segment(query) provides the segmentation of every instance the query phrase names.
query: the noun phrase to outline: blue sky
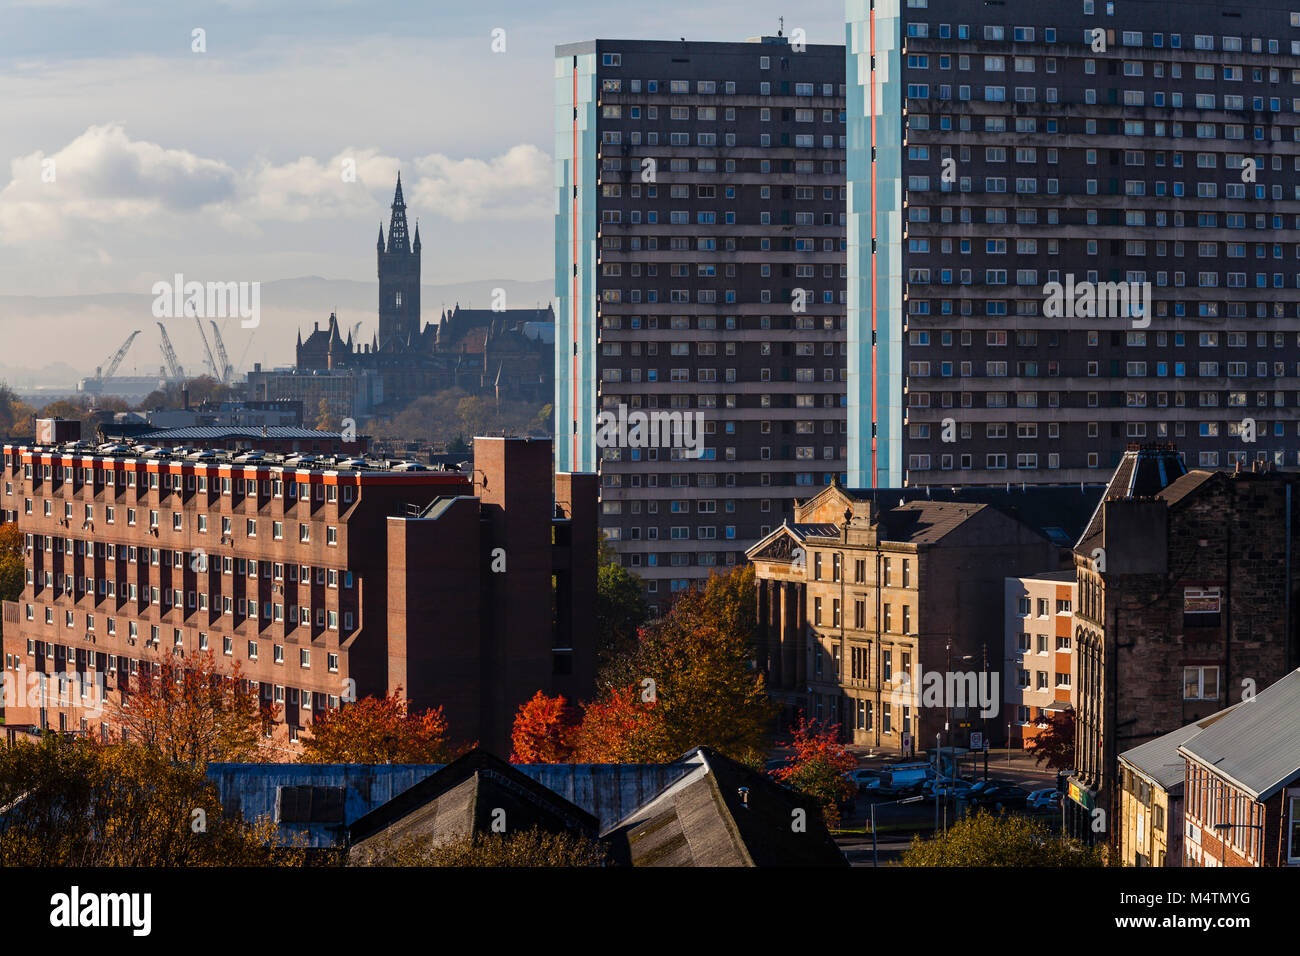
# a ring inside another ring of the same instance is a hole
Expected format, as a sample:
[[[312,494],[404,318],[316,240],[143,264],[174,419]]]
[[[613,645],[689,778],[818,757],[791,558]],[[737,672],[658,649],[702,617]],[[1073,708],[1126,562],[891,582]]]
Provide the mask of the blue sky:
[[[790,9],[769,0],[722,0],[710,3],[538,2],[413,3],[337,0],[107,2],[103,0],[0,0],[0,294],[49,295],[142,291],[159,277],[183,272],[209,279],[266,281],[304,275],[373,280],[373,241],[400,165],[411,214],[421,219],[426,283],[485,278],[544,279],[551,271],[552,56],[555,44],[599,37],[734,40],[775,31],[779,15],[815,43],[843,43],[843,3],[836,0]],[[344,159],[355,160],[359,181],[344,185],[338,172]],[[491,31],[506,30],[506,53],[490,51]],[[206,31],[206,53],[190,51],[195,27]],[[52,158],[55,182],[41,181]]]

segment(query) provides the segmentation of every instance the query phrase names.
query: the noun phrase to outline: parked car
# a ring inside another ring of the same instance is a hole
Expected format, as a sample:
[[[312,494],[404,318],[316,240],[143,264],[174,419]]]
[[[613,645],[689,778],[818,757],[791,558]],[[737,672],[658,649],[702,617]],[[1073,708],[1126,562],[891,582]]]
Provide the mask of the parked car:
[[[1018,786],[997,786],[984,789],[973,796],[972,802],[981,807],[999,812],[1005,809],[1024,809],[1030,792]]]
[[[928,800],[938,797],[945,799],[951,795],[965,800],[973,785],[970,781],[958,779],[954,780],[947,778],[936,778],[927,781],[922,785],[921,790]]]
[[[1015,786],[1014,782],[1003,780],[982,780],[973,784],[969,796],[970,799],[974,799],[976,795],[992,787],[1007,786]]]
[[[1027,808],[1035,810],[1059,810],[1062,804],[1063,796],[1061,791],[1049,788],[1037,790],[1030,793],[1027,799]]]

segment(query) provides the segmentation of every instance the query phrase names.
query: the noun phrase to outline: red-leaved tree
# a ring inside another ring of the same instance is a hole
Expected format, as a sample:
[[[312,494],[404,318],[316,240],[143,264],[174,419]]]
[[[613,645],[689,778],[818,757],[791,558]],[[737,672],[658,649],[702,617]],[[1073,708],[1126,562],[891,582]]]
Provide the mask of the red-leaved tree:
[[[310,736],[303,739],[302,763],[362,763],[439,764],[449,762],[457,754],[447,740],[448,725],[441,707],[414,713],[408,712],[408,703],[398,686],[390,696],[383,698],[369,696],[335,710],[327,711],[316,718],[310,728]]]
[[[577,725],[577,713],[564,696],[548,697],[540,690],[518,710],[513,726],[511,761],[515,763],[566,763],[573,754],[575,733]]]
[[[786,785],[815,797],[821,801],[828,827],[839,822],[839,805],[853,796],[855,787],[845,775],[856,768],[858,762],[839,741],[839,725],[823,726],[800,715],[798,722],[792,730],[791,746],[795,752],[790,764],[777,770],[774,775]]]

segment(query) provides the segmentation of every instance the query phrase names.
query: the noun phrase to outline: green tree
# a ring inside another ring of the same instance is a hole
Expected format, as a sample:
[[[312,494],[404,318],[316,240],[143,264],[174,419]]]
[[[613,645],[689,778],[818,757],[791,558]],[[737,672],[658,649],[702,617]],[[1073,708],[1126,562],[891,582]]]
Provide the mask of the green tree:
[[[552,434],[554,413],[554,409],[552,403],[547,403],[539,410],[534,421],[535,428],[548,435]]]
[[[487,432],[494,417],[491,407],[486,400],[477,396],[471,396],[462,399],[457,403],[456,410],[463,431],[472,436],[482,435]]]
[[[647,621],[649,614],[641,579],[616,563],[603,563],[598,567],[595,612],[598,661],[603,665],[621,654],[631,653],[635,648],[638,629]]]
[[[943,836],[928,838],[918,835],[904,855],[901,865],[917,867],[1094,867],[1106,865],[1105,851],[1100,847],[1088,847],[1075,840],[1062,838],[1050,832],[1042,822],[1027,817],[1009,814],[996,816],[980,810],[955,823]]]

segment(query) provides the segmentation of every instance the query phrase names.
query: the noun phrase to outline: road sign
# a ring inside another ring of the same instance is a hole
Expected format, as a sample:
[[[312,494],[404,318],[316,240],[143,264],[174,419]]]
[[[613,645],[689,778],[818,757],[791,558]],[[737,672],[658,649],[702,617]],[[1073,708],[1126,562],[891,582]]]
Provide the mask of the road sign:
[[[984,748],[983,732],[972,732],[970,736],[970,746],[971,750],[980,750]]]

